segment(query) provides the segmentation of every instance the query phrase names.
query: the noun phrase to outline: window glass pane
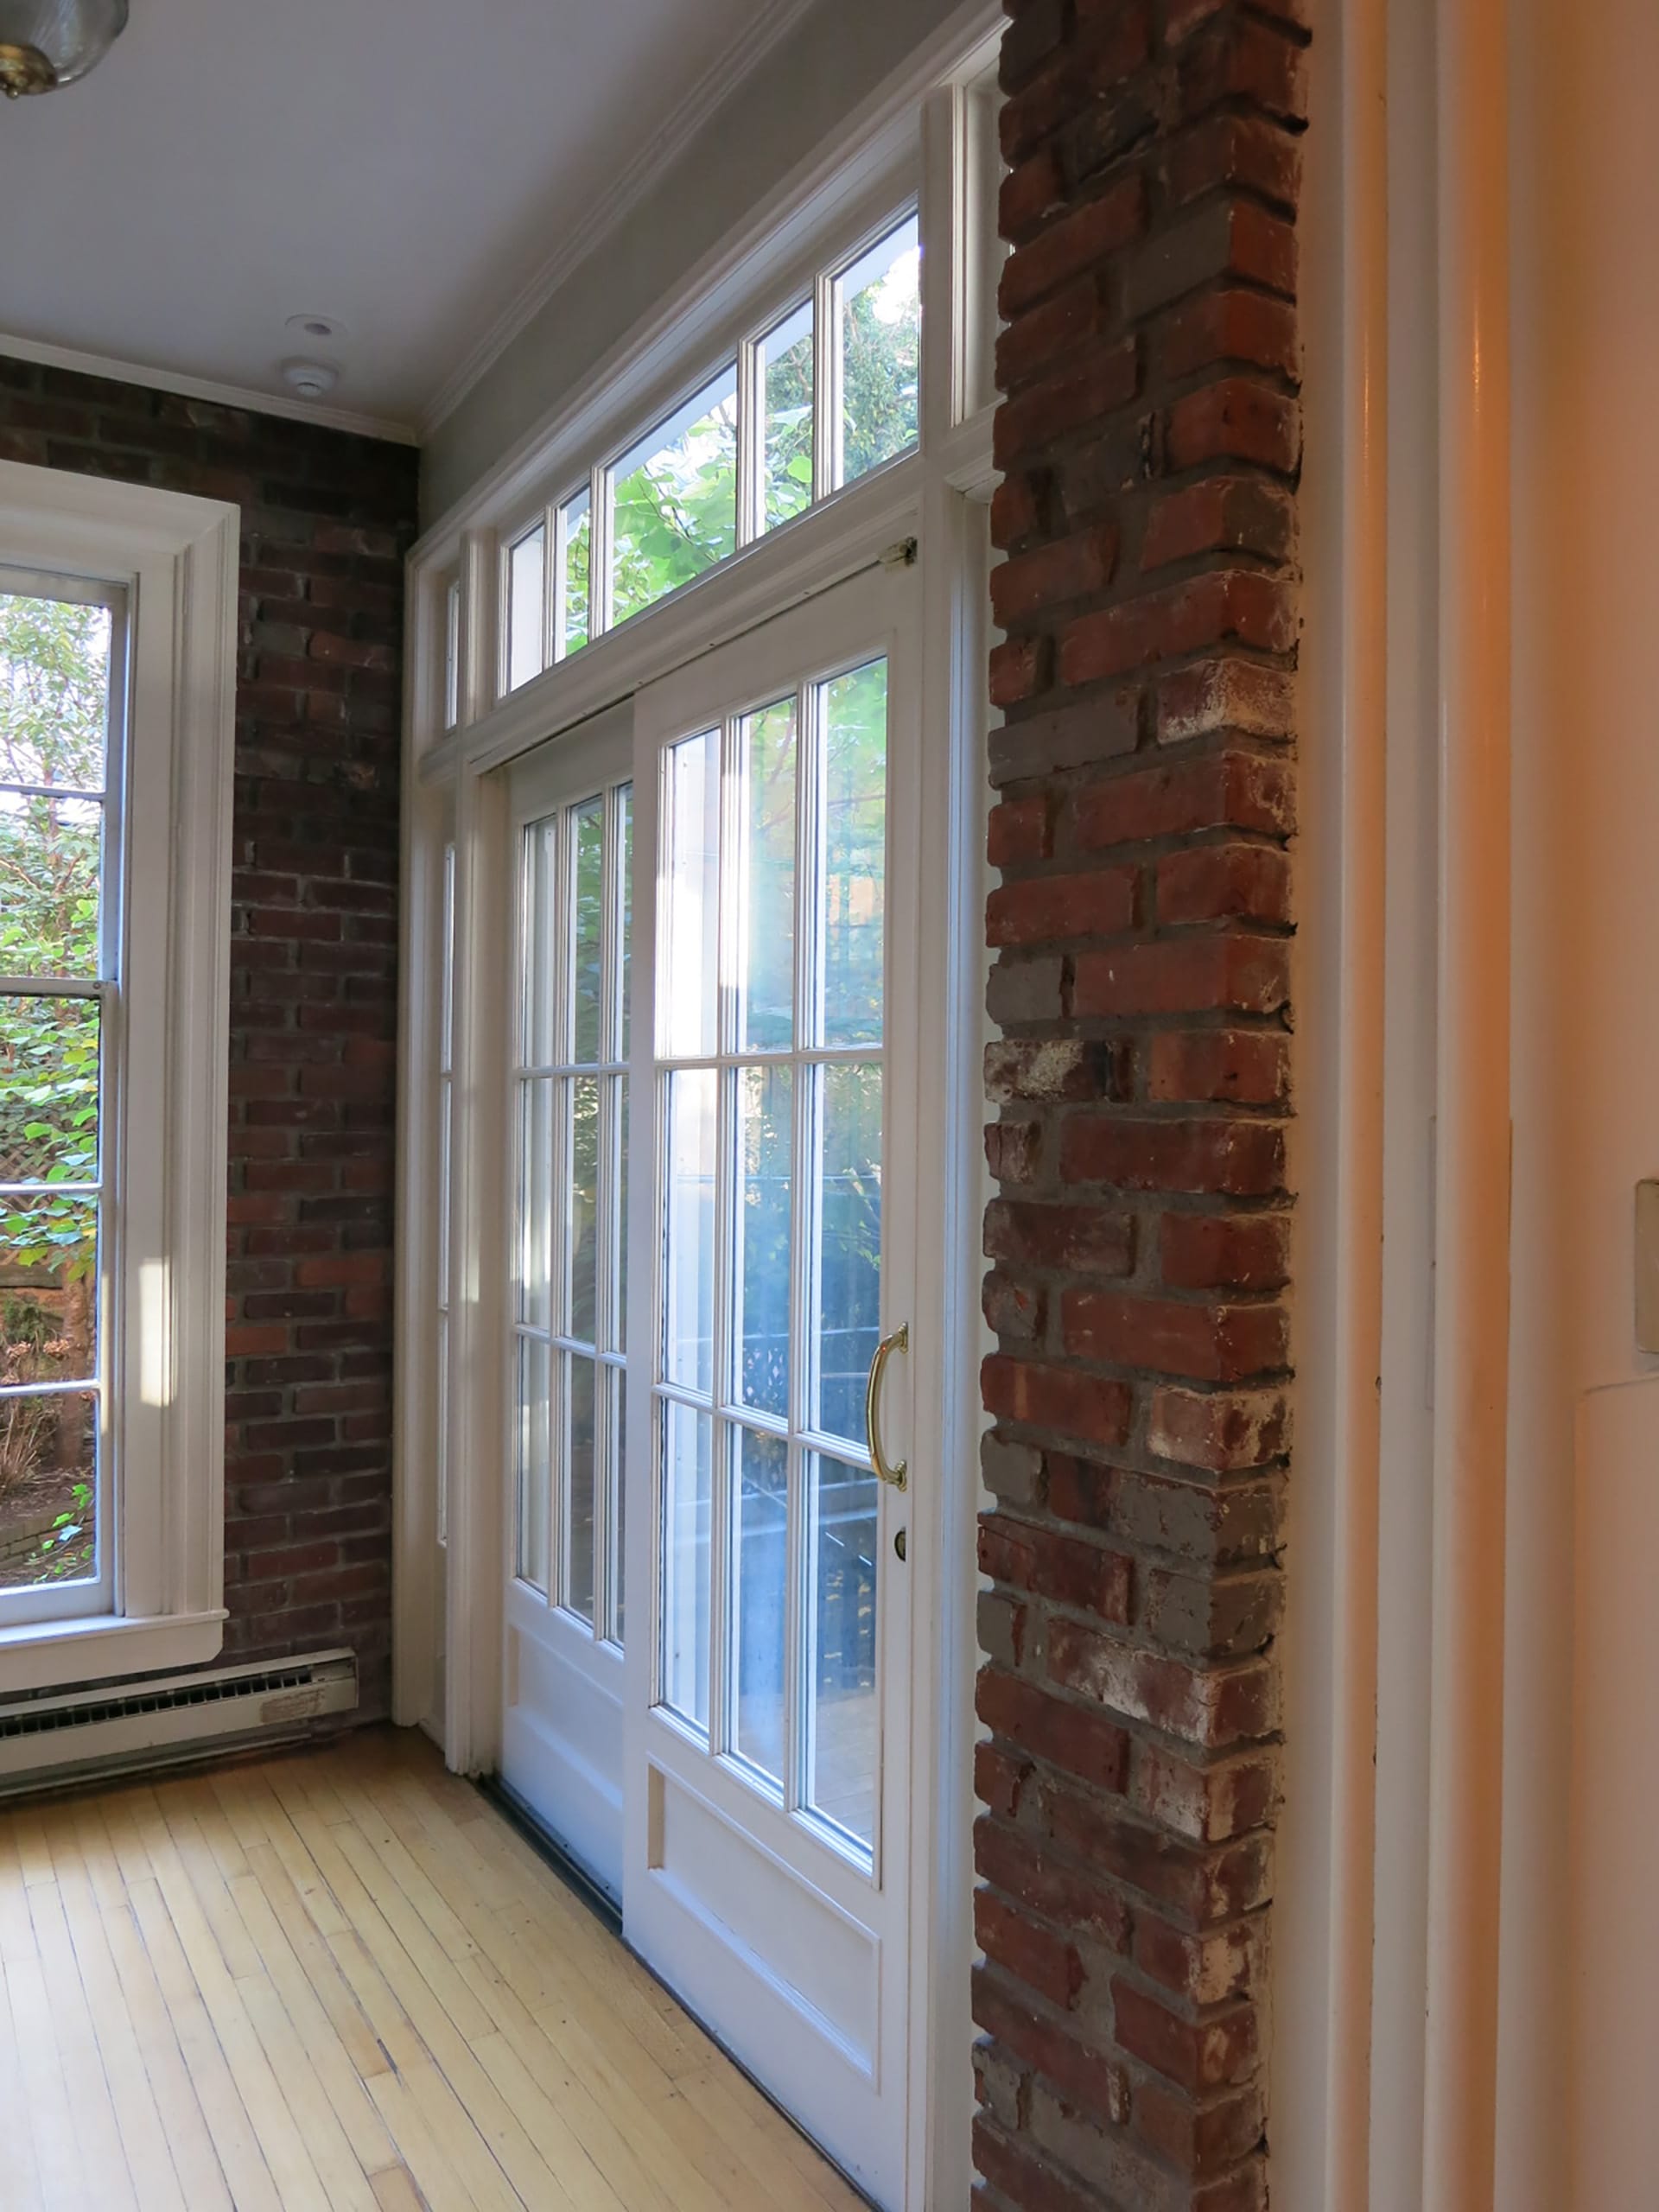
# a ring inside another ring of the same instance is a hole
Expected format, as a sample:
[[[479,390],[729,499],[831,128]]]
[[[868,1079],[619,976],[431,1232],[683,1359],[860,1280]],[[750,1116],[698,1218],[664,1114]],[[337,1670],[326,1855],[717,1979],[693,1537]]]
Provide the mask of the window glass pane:
[[[605,1370],[611,1392],[613,1450],[611,1530],[612,1567],[610,1591],[610,1639],[620,1644],[624,1642],[626,1558],[626,1524],[627,1487],[626,1420],[627,1408],[626,1372],[613,1368]]]
[[[706,1731],[709,1719],[709,1688],[713,1421],[709,1414],[664,1401],[662,1671],[664,1702]]]
[[[27,996],[0,996],[0,1182],[92,1182],[98,1179],[100,1017],[97,1001]]]
[[[815,1454],[810,1461],[809,1569],[810,1688],[809,1801],[814,1809],[871,1850],[874,1843],[879,1732],[876,1695],[876,1649],[879,1484],[873,1474]]]
[[[613,471],[613,620],[620,624],[731,554],[735,548],[737,501],[736,369],[734,362],[617,462]]]
[[[667,1085],[667,1233],[664,1256],[664,1373],[666,1379],[706,1395],[712,1392],[717,1077],[711,1069],[671,1074]]]
[[[0,784],[53,786],[83,793],[101,793],[105,788],[112,622],[110,608],[0,592]]]
[[[552,1204],[554,1183],[554,1123],[556,1078],[540,1077],[524,1083],[521,1090],[521,1156],[519,1191],[519,1292],[518,1318],[524,1325],[546,1332],[552,1326]]]
[[[598,1304],[600,1130],[600,1080],[585,1075],[570,1080],[570,1161],[569,1184],[569,1302],[563,1332],[584,1344],[596,1343]]]
[[[718,967],[718,865],[721,733],[712,731],[677,743],[668,753],[665,894],[662,931],[663,952],[659,1021],[664,1058],[710,1057],[717,1048]]]
[[[454,728],[459,721],[461,591],[458,581],[448,584],[445,601],[444,717],[446,728]]]
[[[93,976],[99,973],[100,874],[105,808],[98,799],[62,799],[22,793],[0,785],[0,973]]]
[[[620,1352],[626,1349],[628,1241],[629,1084],[627,1077],[607,1077],[608,1111],[613,1116],[616,1151],[616,1190],[610,1233],[613,1241],[615,1294],[614,1306],[607,1333],[607,1349]]]
[[[885,860],[887,726],[887,666],[883,658],[826,682],[817,690],[822,749],[820,963],[823,1041],[832,1046],[877,1044],[883,1027]]]
[[[0,1387],[94,1382],[98,1379],[98,1202],[92,1198],[0,1198]],[[16,1465],[0,1465],[0,1494],[19,1475]]]
[[[744,1068],[737,1072],[739,1181],[735,1274],[739,1290],[738,1392],[741,1402],[783,1419],[788,1414],[793,1074],[789,1065]]]
[[[579,1355],[564,1356],[566,1419],[568,1425],[568,1514],[565,1605],[591,1624],[594,1617],[595,1479],[595,1369],[594,1362]]]
[[[589,594],[591,532],[591,496],[586,488],[565,504],[561,512],[560,533],[562,553],[558,613],[556,626],[556,651],[561,658],[577,651],[589,641],[590,631]]]
[[[795,835],[797,808],[797,702],[792,696],[745,717],[740,726],[740,758],[741,765],[741,928],[744,970],[741,981],[742,1046],[749,1050],[786,1049],[792,1042],[795,927]]]
[[[546,1066],[563,1058],[556,1037],[556,986],[557,965],[555,907],[558,817],[551,817],[529,825],[524,834],[523,912],[524,986],[523,1060],[527,1066]]]
[[[0,1399],[0,1592],[84,1582],[97,1575],[98,1397],[91,1392]]]
[[[814,342],[812,304],[808,301],[773,327],[757,346],[757,387],[764,405],[762,528],[768,529],[804,510],[813,496],[814,416]]]
[[[785,1617],[788,1576],[787,1446],[784,1439],[739,1429],[736,1435],[738,1507],[734,1520],[736,1547],[736,1747],[741,1756],[781,1784],[785,1761]]]
[[[605,804],[602,797],[594,797],[574,809],[572,822],[574,895],[572,986],[574,1027],[573,1059],[576,1064],[593,1065],[600,1059],[602,996],[603,874]]]
[[[545,584],[546,535],[544,524],[540,524],[513,543],[509,551],[508,689],[513,690],[541,672],[543,666],[543,621]]]
[[[545,1594],[547,1591],[550,1483],[550,1350],[543,1341],[520,1338],[518,1350],[517,1428],[518,1540],[517,1568],[518,1577]]]
[[[912,214],[842,274],[836,283],[842,391],[837,482],[849,483],[913,446],[918,441],[921,314],[918,222]]]
[[[631,785],[622,786],[618,794],[619,821],[620,841],[621,909],[620,963],[621,976],[621,1033],[616,1041],[615,1058],[626,1058],[631,1049],[632,986],[631,968],[632,899],[632,811]]]
[[[881,1239],[881,1071],[877,1064],[826,1066],[821,1075],[817,1379],[816,1426],[825,1433],[862,1446],[864,1439],[863,1402],[867,1376],[879,1337]]]

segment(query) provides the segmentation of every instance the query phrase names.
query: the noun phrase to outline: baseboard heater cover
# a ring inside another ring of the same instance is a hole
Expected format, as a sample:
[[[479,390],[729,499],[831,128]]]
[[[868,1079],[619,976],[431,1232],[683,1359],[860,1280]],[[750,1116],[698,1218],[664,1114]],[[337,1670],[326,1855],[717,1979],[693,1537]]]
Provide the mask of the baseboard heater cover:
[[[0,1700],[0,1796],[88,1776],[148,1767],[289,1734],[319,1718],[354,1709],[359,1700],[357,1664],[351,1649],[333,1649],[287,1661],[260,1662],[134,1681],[125,1686],[26,1699]]]

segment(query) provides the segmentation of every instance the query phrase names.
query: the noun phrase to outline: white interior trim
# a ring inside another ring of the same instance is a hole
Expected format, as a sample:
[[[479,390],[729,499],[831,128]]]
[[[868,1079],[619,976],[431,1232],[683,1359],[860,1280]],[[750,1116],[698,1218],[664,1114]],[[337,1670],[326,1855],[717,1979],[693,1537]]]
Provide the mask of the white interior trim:
[[[99,1623],[21,1624],[0,1641],[11,1679],[40,1685],[142,1665],[213,1656],[223,1617],[224,1374],[231,871],[239,512],[226,504],[55,470],[0,462],[0,551],[21,565],[124,584],[131,608],[125,779],[128,916],[124,989],[130,1055],[121,1129],[105,1135],[120,1151],[112,1189],[123,1226],[111,1402],[120,1480],[115,1616]],[[212,1649],[190,1632],[210,1627]],[[164,1631],[143,1644],[139,1628]]]
[[[176,394],[222,406],[312,423],[315,426],[412,446],[421,442],[416,427],[400,419],[322,404],[261,390],[194,376],[147,364],[45,342],[0,331],[0,354],[77,373]]]

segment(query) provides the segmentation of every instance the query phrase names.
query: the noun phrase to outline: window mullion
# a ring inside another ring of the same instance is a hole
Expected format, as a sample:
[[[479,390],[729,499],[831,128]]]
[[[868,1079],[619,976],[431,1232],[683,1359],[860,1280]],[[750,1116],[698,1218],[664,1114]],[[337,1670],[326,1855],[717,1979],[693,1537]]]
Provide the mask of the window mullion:
[[[612,499],[613,472],[609,467],[599,466],[591,473],[589,507],[590,526],[588,603],[589,636],[595,638],[607,632],[612,626],[613,601],[612,555],[614,521]]]
[[[760,385],[758,342],[750,339],[740,346],[737,361],[737,422],[736,543],[740,549],[755,541],[762,533],[762,447],[765,412]]]

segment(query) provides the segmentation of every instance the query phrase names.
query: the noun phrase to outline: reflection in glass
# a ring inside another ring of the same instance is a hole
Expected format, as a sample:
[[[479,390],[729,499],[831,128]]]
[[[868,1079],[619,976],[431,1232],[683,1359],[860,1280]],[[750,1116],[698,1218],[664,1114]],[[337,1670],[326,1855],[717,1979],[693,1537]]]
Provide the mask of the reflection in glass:
[[[565,1604],[569,1609],[591,1623],[594,1617],[595,1484],[595,1370],[594,1361],[575,1354],[563,1356],[566,1395],[568,1527],[566,1537]]]
[[[574,1023],[572,1060],[578,1065],[597,1064],[601,1052],[602,949],[604,912],[604,801],[602,796],[590,798],[574,809],[572,823],[574,893],[572,988]]]
[[[543,666],[543,614],[545,593],[546,525],[539,523],[511,545],[508,553],[508,690],[515,690],[541,672]]]
[[[19,996],[0,997],[0,1183],[93,1183],[98,1179],[99,1147],[100,1013],[96,1000]],[[10,895],[10,887],[0,879],[0,901]],[[0,1241],[0,1265],[7,1249]]]
[[[570,1080],[570,1159],[567,1235],[569,1255],[569,1300],[563,1333],[588,1345],[597,1341],[600,1173],[600,1078],[584,1076]]]
[[[690,738],[671,748],[667,756],[666,909],[662,936],[664,971],[658,998],[664,1058],[696,1058],[713,1055],[717,1046],[719,827],[720,822],[720,733],[716,730]]]
[[[764,405],[763,446],[762,529],[768,530],[803,511],[812,501],[814,474],[814,322],[812,304],[809,300],[779,322],[757,343],[756,381]]]
[[[739,757],[741,774],[740,876],[742,915],[741,1039],[744,1050],[787,1049],[793,1038],[797,784],[797,710],[793,695],[745,717],[740,725]]]
[[[555,635],[556,653],[560,658],[579,650],[588,642],[590,632],[589,589],[591,531],[591,499],[586,488],[565,503],[560,512],[561,556]]]
[[[518,1346],[517,1432],[518,1541],[517,1567],[518,1577],[544,1594],[548,1592],[550,1476],[550,1399],[551,1355],[546,1343],[521,1337]]]
[[[558,817],[554,816],[528,825],[524,834],[522,906],[524,988],[522,1059],[526,1067],[547,1067],[563,1058],[556,1035],[556,985],[558,937],[556,912]]]
[[[734,1520],[736,1548],[735,1611],[736,1747],[740,1755],[781,1785],[785,1764],[785,1625],[788,1574],[787,1447],[785,1440],[743,1429],[734,1432],[738,1506]]]
[[[873,1474],[815,1454],[810,1461],[809,1561],[808,1586],[811,1614],[808,1641],[811,1663],[809,1801],[814,1809],[867,1847],[873,1849],[879,1745],[876,1662],[879,1486]]]
[[[828,1065],[821,1073],[820,1169],[817,1426],[829,1434],[863,1443],[863,1391],[880,1332],[881,1232],[881,1071],[878,1063]]]
[[[521,1087],[521,1143],[519,1226],[519,1320],[527,1326],[545,1331],[552,1326],[552,1222],[555,1078],[540,1077],[526,1081]]]
[[[734,361],[620,460],[611,473],[613,510],[612,586],[613,621],[619,625],[732,553],[736,543],[737,489],[737,378]]]
[[[717,1077],[712,1069],[677,1071],[668,1078],[666,1122],[667,1236],[664,1255],[664,1371],[668,1380],[706,1395],[713,1390],[713,1350]]]
[[[819,686],[819,711],[823,741],[821,849],[822,861],[820,977],[823,1042],[832,1046],[880,1045],[884,1019],[885,883],[887,729],[887,665],[878,659]]]
[[[737,1075],[739,1184],[736,1228],[738,1248],[734,1271],[739,1294],[737,1387],[741,1402],[782,1419],[788,1414],[793,1075],[788,1065],[743,1068]]]
[[[664,1403],[662,1691],[667,1705],[706,1731],[709,1719],[709,1627],[713,1426],[710,1415],[671,1402]]]
[[[918,442],[921,316],[918,218],[912,214],[843,271],[836,282],[842,383],[841,421],[836,427],[836,484],[851,484],[875,467],[912,448]]]

